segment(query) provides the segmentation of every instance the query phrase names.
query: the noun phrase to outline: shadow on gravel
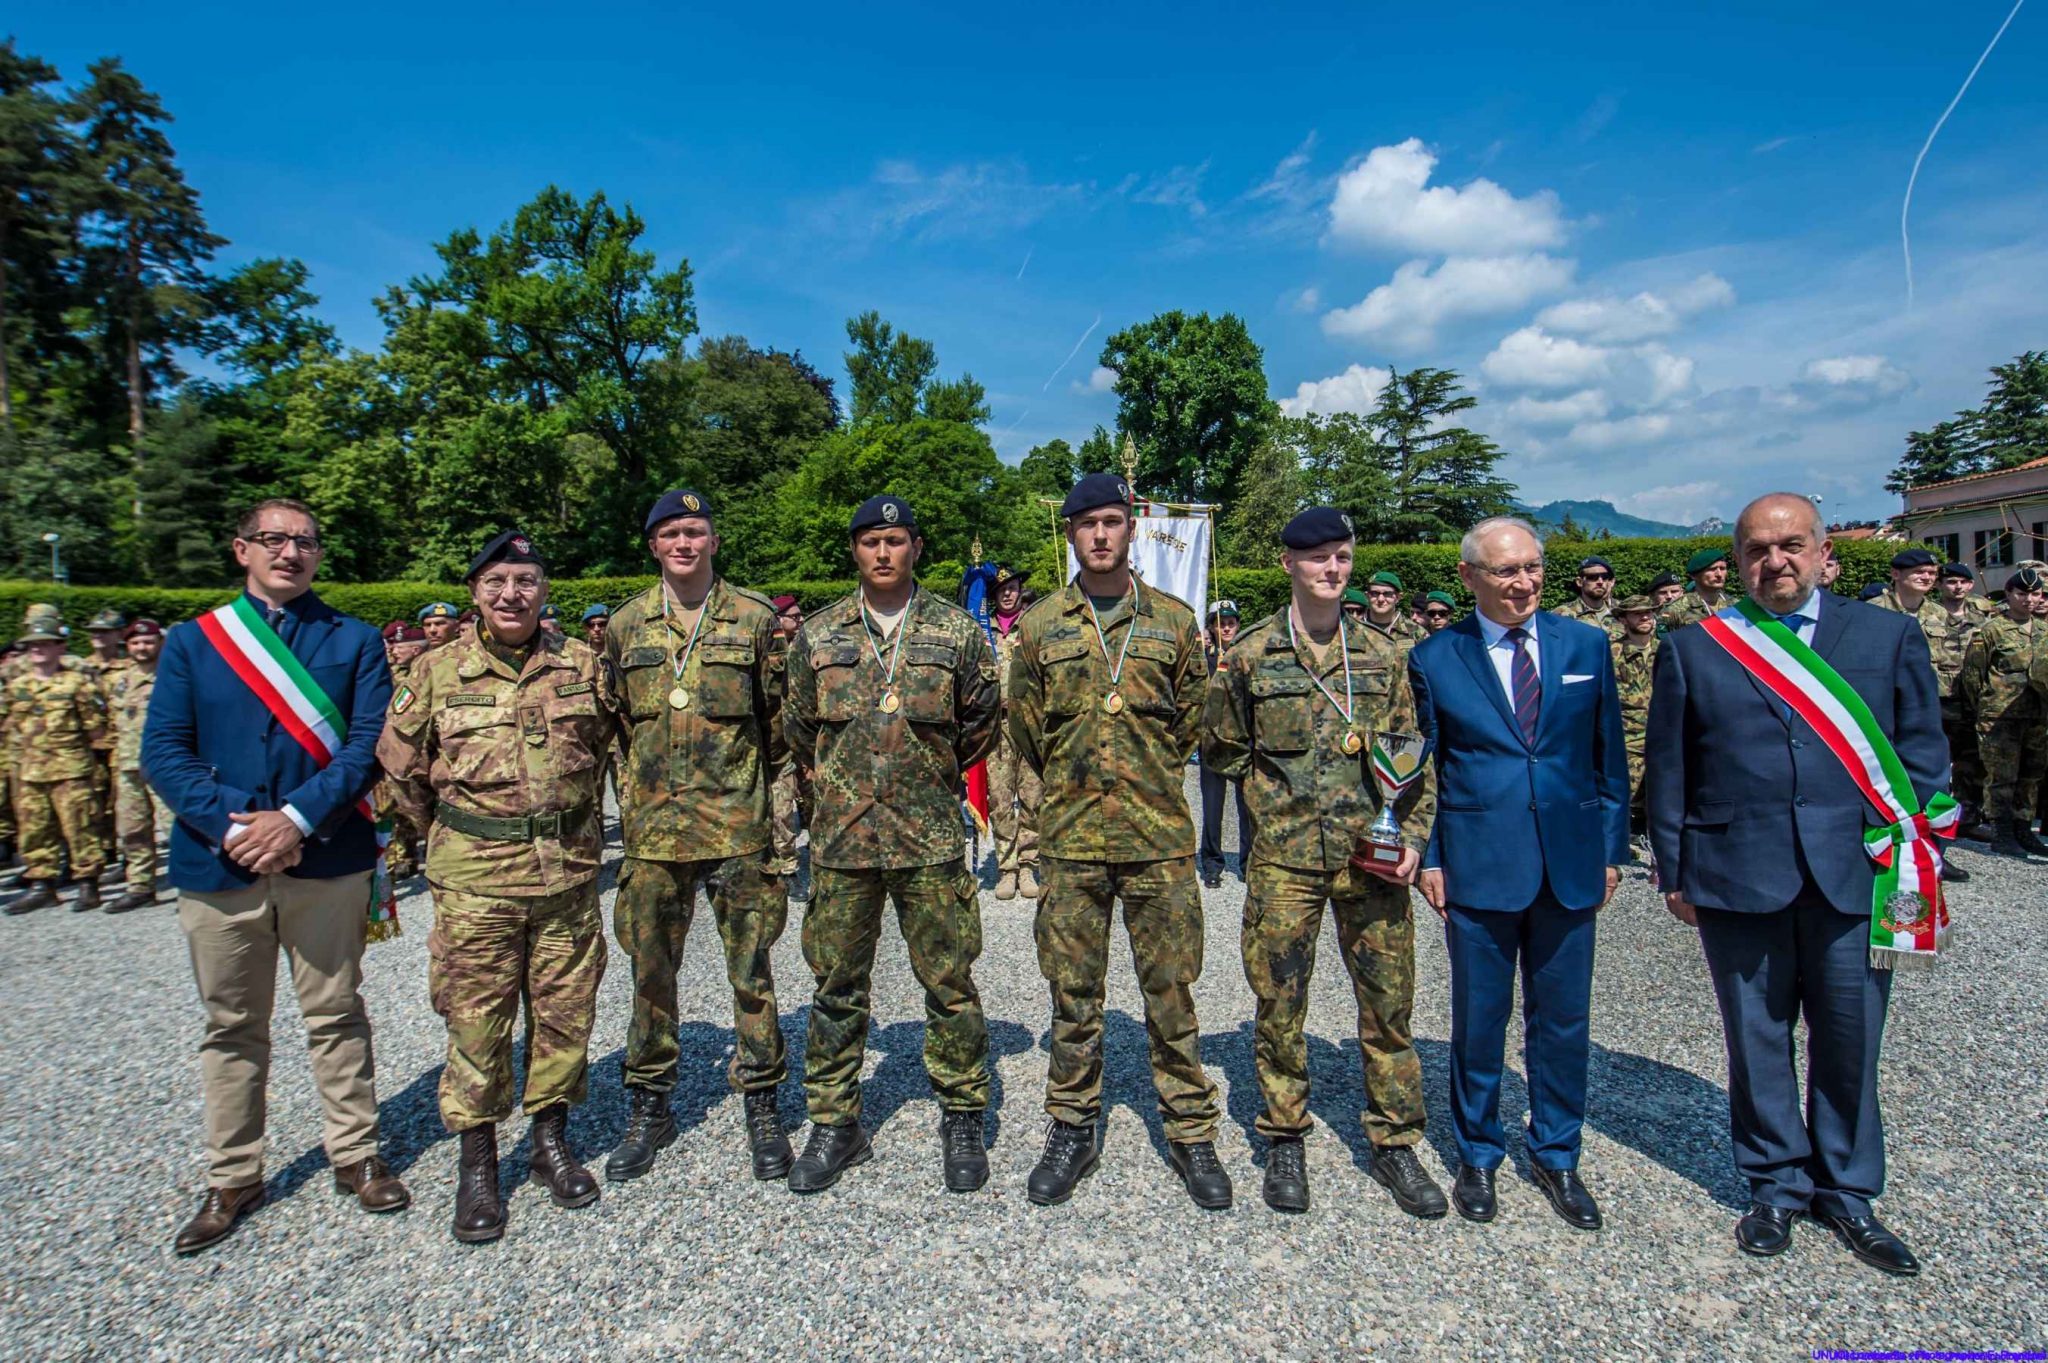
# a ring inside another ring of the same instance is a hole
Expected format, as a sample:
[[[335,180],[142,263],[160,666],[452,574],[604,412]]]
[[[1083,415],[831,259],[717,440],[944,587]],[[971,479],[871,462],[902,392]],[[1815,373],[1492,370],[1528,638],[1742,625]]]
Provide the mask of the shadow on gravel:
[[[1143,1023],[1120,1008],[1105,1009],[1102,1048],[1103,1071],[1100,1102],[1105,1115],[1110,1107],[1127,1107],[1142,1121],[1156,1154],[1164,1161],[1167,1151],[1163,1122],[1158,1111],[1158,1096],[1151,1070],[1148,1033]],[[1051,1032],[1049,1027],[1038,1034],[1034,1043],[1040,1051],[1050,1052]],[[1207,1037],[1203,1041],[1206,1064]]]

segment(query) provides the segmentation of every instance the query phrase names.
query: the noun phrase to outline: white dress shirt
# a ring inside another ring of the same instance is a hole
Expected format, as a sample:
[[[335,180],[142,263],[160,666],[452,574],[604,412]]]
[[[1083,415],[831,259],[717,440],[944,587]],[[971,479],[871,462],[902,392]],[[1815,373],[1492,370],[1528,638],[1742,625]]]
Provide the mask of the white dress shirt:
[[[1515,644],[1507,637],[1510,627],[1493,621],[1482,612],[1475,611],[1485,648],[1511,712],[1514,708],[1515,695],[1512,673]],[[1540,678],[1541,668],[1538,639],[1533,616],[1523,627],[1526,635],[1523,645]]]

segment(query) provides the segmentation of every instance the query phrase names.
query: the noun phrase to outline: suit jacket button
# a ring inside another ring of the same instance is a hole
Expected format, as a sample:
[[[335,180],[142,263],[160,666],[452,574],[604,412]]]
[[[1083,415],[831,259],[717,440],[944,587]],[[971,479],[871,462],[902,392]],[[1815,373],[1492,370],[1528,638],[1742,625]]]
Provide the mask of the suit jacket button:
[[[1799,807],[1805,807],[1808,803],[1808,798],[1803,795],[1795,798],[1795,805]]]
[[[1534,811],[1538,808],[1537,802],[1531,800],[1528,805],[1529,810]]]

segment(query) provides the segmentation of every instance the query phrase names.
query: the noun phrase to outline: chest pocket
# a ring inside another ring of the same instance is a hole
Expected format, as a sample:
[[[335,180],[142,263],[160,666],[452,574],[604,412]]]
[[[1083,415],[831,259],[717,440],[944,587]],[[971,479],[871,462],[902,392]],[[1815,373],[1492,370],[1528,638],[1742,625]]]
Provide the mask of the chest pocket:
[[[824,722],[838,724],[848,723],[858,718],[867,702],[860,693],[858,670],[862,655],[859,647],[850,643],[836,643],[811,650],[810,663],[814,674],[818,717]]]
[[[1131,707],[1141,712],[1170,716],[1177,712],[1173,687],[1173,674],[1179,651],[1176,640],[1157,636],[1141,626],[1131,640],[1120,687]]]
[[[1079,715],[1093,703],[1092,691],[1097,690],[1088,659],[1095,649],[1093,641],[1084,637],[1048,642],[1040,651],[1040,664],[1044,679],[1047,713],[1057,715]]]
[[[620,666],[629,712],[635,719],[648,719],[658,714],[663,704],[663,695],[672,683],[668,657],[661,649],[652,647],[638,647],[622,651]]]
[[[954,685],[959,653],[958,647],[951,640],[911,638],[905,641],[898,681],[905,717],[913,722],[927,724],[949,724],[954,718]]]
[[[516,711],[501,704],[448,706],[436,712],[435,729],[440,755],[451,780],[469,786],[506,784],[517,779],[523,766]]]
[[[757,649],[750,638],[705,639],[697,648],[698,675],[697,687],[701,694],[701,712],[709,718],[736,719],[749,717],[754,711],[752,675]]]
[[[1385,726],[1391,702],[1392,674],[1386,666],[1375,664],[1363,664],[1355,653],[1352,657],[1355,728],[1374,729]],[[1332,685],[1333,692],[1342,685],[1341,676]]]
[[[550,684],[543,707],[546,724],[545,740],[550,750],[550,765],[559,772],[575,772],[595,766],[605,730],[594,687],[590,682],[559,684],[579,687],[572,694],[562,695]],[[533,738],[529,732],[526,742],[533,744]]]
[[[1253,716],[1254,747],[1279,754],[1308,751],[1313,741],[1313,682],[1303,674],[1253,675],[1249,687]]]

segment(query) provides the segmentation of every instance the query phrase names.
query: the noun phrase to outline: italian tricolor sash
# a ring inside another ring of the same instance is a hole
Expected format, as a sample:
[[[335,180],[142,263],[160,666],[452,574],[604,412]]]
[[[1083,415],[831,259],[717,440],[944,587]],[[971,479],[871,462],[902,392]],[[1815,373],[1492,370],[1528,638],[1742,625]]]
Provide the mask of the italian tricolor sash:
[[[1744,599],[1701,623],[1710,637],[1806,722],[1839,760],[1881,822],[1864,833],[1864,849],[1877,866],[1871,917],[1870,960],[1875,968],[1931,964],[1946,941],[1951,923],[1939,879],[1943,861],[1937,840],[1954,837],[1960,809],[1949,795],[1937,792],[1923,809],[1896,751],[1864,701],[1833,668],[1793,632],[1753,600]]]
[[[244,594],[229,603],[200,616],[196,622],[207,640],[277,722],[321,768],[326,768],[346,741],[347,725],[344,716]],[[375,828],[378,854],[368,909],[368,940],[375,941],[398,934],[395,897],[384,854],[391,837],[392,822],[377,818],[367,798],[360,798],[353,808]]]

